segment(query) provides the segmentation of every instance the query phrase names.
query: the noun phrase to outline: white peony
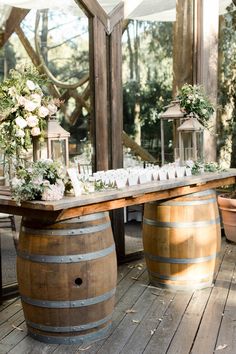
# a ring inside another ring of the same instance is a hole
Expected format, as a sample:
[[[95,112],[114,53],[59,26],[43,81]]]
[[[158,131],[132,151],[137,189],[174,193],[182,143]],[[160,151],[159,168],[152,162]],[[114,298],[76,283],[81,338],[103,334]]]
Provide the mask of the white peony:
[[[19,116],[15,119],[16,126],[17,125],[20,129],[24,129],[27,125],[27,122],[23,117]]]
[[[27,123],[30,128],[32,128],[38,125],[39,120],[38,119],[36,115],[30,115],[32,116],[28,116],[26,119]]]
[[[56,184],[51,184],[45,188],[44,192],[42,193],[42,197],[41,199],[46,201],[49,200],[58,200],[62,199],[64,195],[65,187],[62,181],[57,179]]]
[[[36,86],[33,81],[29,80],[28,81],[27,79],[26,84],[28,88],[28,89],[32,91],[33,90],[35,90]]]
[[[38,106],[38,104],[32,101],[25,99],[24,106],[27,111],[31,112],[35,110]]]
[[[49,115],[49,111],[48,108],[47,108],[43,106],[41,106],[38,111],[38,114],[39,116],[44,118],[45,117]]]
[[[31,135],[33,136],[37,136],[41,134],[40,128],[38,127],[33,127],[31,130]]]

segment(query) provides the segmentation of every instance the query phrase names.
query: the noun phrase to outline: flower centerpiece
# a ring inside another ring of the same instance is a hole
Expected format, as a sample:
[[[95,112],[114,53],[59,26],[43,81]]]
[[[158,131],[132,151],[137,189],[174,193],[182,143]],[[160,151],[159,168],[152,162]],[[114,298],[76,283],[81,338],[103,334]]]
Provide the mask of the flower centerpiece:
[[[196,85],[184,84],[179,91],[177,97],[179,101],[180,106],[184,113],[188,115],[192,113],[193,115],[201,121],[203,125],[207,126],[209,119],[214,112],[214,107],[204,92],[202,86]]]
[[[31,200],[58,200],[62,198],[64,194],[65,189],[64,180],[65,176],[65,172],[62,165],[57,161],[48,160],[39,160],[35,162],[31,162],[28,167],[19,167],[17,171],[17,175],[12,180],[12,196],[17,202],[19,205],[22,201]]]
[[[58,100],[46,95],[43,90],[46,86],[47,80],[38,72],[36,68],[30,66],[28,67],[19,67],[17,70],[10,70],[9,77],[0,84],[0,146],[4,151],[7,158],[14,158],[19,159],[32,145],[32,141],[33,137],[37,137],[43,140],[44,131],[47,125],[47,118],[56,113],[60,102]]]

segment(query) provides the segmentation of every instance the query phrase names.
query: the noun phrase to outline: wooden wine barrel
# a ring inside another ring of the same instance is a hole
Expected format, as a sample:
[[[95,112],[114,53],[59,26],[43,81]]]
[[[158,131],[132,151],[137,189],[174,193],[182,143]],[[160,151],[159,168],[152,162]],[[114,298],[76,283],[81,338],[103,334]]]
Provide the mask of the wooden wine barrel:
[[[19,287],[25,317],[29,333],[33,338],[47,343],[68,344],[81,344],[98,340],[106,336],[109,332],[114,304],[117,275],[117,267],[115,247],[108,213],[98,213],[48,225],[23,217],[20,233],[17,258],[17,271]]]
[[[221,246],[220,220],[219,215],[215,192],[211,190],[201,192],[190,194],[185,196],[167,200],[162,202],[154,202],[146,203],[144,207],[143,234],[144,251],[151,284],[156,286],[184,290],[202,288],[212,286],[218,266],[218,257]]]

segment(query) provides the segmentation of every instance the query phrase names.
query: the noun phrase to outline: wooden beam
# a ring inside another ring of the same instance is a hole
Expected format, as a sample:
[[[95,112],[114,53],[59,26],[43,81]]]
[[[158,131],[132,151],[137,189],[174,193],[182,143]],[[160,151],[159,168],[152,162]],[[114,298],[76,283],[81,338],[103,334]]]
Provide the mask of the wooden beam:
[[[26,9],[22,9],[16,8],[13,7],[9,17],[7,21],[6,20],[6,25],[5,30],[3,44],[2,44],[3,46],[14,32],[16,27],[19,26],[22,21],[29,12],[31,10]]]
[[[139,156],[145,161],[152,162],[156,162],[157,160],[145,149],[138,144],[131,138],[127,135],[127,133],[123,131],[122,135],[123,143],[125,146],[130,148],[133,152]]]
[[[109,14],[109,30],[108,34],[110,34],[112,33],[114,28],[117,24],[121,22],[122,30],[123,32],[123,28],[124,10],[124,3],[121,1]]]
[[[88,18],[95,17],[97,17],[103,25],[107,31],[109,27],[108,16],[104,9],[101,6],[96,0],[75,0],[75,1],[78,5],[86,14]]]

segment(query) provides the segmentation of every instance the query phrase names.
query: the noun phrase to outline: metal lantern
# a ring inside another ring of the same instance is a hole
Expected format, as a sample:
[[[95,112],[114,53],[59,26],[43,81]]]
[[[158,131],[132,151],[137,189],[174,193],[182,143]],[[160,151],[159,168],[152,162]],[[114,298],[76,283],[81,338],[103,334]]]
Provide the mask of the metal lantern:
[[[162,165],[164,165],[165,161],[164,142],[164,120],[171,120],[175,122],[177,119],[180,123],[182,118],[183,119],[185,115],[181,109],[179,102],[180,101],[172,101],[170,105],[166,107],[167,109],[165,112],[160,115],[161,131],[161,155]],[[175,146],[175,151],[179,148]]]
[[[196,117],[190,115],[177,129],[179,133],[179,155],[181,165],[185,161],[190,160],[195,161],[199,159],[203,160],[204,142],[204,128],[202,124],[198,120]]]
[[[34,161],[41,159],[51,159],[54,161],[60,161],[64,166],[68,167],[69,163],[69,144],[68,142],[70,134],[69,132],[62,128],[55,117],[51,117],[48,121],[47,129],[45,135],[45,141],[40,144],[34,144],[33,151],[33,157]]]

